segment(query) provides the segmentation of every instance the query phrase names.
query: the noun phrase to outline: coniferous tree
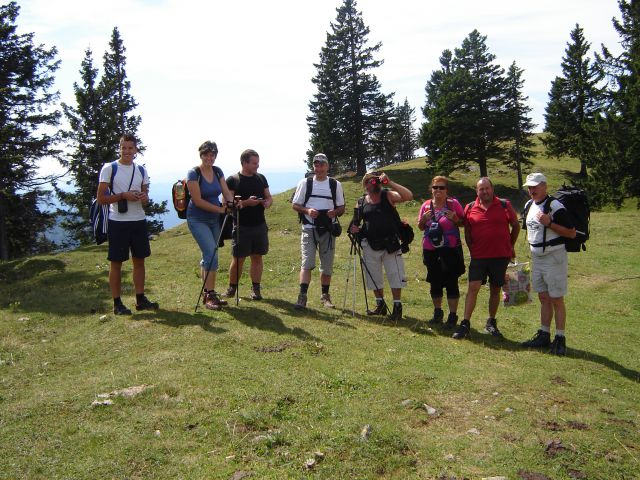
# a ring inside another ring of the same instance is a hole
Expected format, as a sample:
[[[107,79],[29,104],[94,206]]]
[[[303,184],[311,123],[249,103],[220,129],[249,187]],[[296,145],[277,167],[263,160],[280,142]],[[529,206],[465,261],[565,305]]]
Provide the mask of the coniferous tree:
[[[528,97],[523,94],[524,81],[522,75],[524,71],[518,67],[514,61],[508,69],[505,84],[505,117],[507,133],[509,157],[507,161],[507,165],[516,169],[519,192],[523,189],[522,172],[522,167],[533,164],[530,159],[534,154],[533,150],[532,131],[535,125],[529,115],[532,109],[527,104]]]
[[[89,206],[97,191],[99,172],[103,165],[113,159],[113,139],[107,124],[105,101],[97,82],[98,71],[93,65],[92,51],[87,48],[80,70],[82,85],[74,84],[76,107],[63,103],[63,110],[70,127],[65,136],[67,142],[75,148],[67,157],[60,160],[61,164],[68,169],[72,178],[67,184],[74,184],[76,189],[71,192],[59,189],[58,195],[62,202],[70,208],[65,209],[62,225],[70,234],[73,239],[84,243],[90,240],[90,229],[87,221],[89,214]]]
[[[311,114],[307,119],[310,135],[309,163],[313,153],[322,150],[332,158],[332,165],[339,170],[355,169],[358,175],[363,175],[372,156],[372,138],[376,127],[384,121],[375,115],[380,113],[381,97],[379,82],[371,70],[381,65],[383,61],[375,60],[374,56],[381,47],[380,43],[373,46],[367,46],[367,40],[370,30],[364,23],[361,13],[356,10],[356,0],[346,0],[337,10],[337,17],[335,23],[331,23],[331,32],[327,34],[327,40],[320,54],[320,62],[316,65],[317,73],[312,81],[319,88],[309,105]]]
[[[376,167],[382,167],[394,163],[397,153],[397,119],[395,116],[396,112],[390,96],[380,95],[376,98],[372,111],[371,118],[373,122],[370,128],[370,132],[369,159],[368,163]]]
[[[608,93],[608,102],[605,110],[591,129],[589,146],[592,150],[591,163],[592,167],[587,183],[592,201],[595,205],[614,204],[619,207],[626,197],[636,197],[640,209],[640,2],[619,0],[618,4],[622,14],[621,20],[613,19],[614,27],[620,36],[622,51],[621,55],[615,56],[604,46],[602,55],[597,56],[599,63],[605,70],[612,88]]]
[[[502,159],[505,155],[505,148],[503,142],[506,138],[506,129],[504,121],[504,69],[493,63],[496,56],[490,53],[486,44],[486,38],[474,29],[452,56],[451,51],[445,50],[440,60],[441,69],[433,73],[426,87],[427,99],[423,112],[426,120],[421,129],[420,140],[427,153],[432,167],[446,174],[472,163],[478,163],[481,177],[487,175],[487,162],[489,158]]]
[[[119,159],[119,140],[123,133],[131,133],[137,137],[137,131],[141,121],[141,116],[132,114],[138,104],[130,93],[131,86],[126,74],[126,60],[124,44],[117,27],[113,29],[108,51],[103,55],[103,75],[97,83],[98,71],[94,68],[91,50],[87,50],[80,69],[82,85],[74,84],[76,106],[62,105],[71,129],[65,135],[74,151],[65,159],[60,162],[69,169],[75,188],[74,192],[57,191],[63,203],[71,207],[63,224],[75,240],[86,243],[90,238],[90,232],[87,226],[89,205],[97,190],[99,172],[103,165]],[[148,226],[150,233],[157,233],[163,230],[163,222],[152,218],[167,212],[166,200],[159,204],[150,200],[145,209],[148,219]],[[144,147],[140,141],[139,149],[144,152]]]
[[[571,41],[565,50],[565,55],[562,60],[562,76],[556,77],[552,83],[545,115],[545,132],[549,134],[543,140],[547,150],[553,156],[567,155],[577,157],[581,163],[580,175],[585,178],[587,174],[588,158],[590,154],[587,139],[589,125],[593,124],[597,114],[602,107],[603,98],[601,85],[603,78],[602,70],[587,57],[591,44],[585,40],[583,30],[577,23],[570,35]]]
[[[396,109],[396,116],[395,135],[394,140],[396,144],[397,154],[397,161],[406,161],[414,158],[415,151],[418,147],[417,142],[417,137],[414,125],[416,120],[415,115],[415,109],[411,107],[406,97],[403,105],[397,104]]]
[[[48,247],[47,243],[42,234],[53,221],[52,216],[42,211],[42,203],[48,194],[42,187],[52,182],[52,177],[38,177],[36,161],[48,156],[54,156],[59,153],[55,148],[59,135],[57,130],[60,114],[58,110],[52,108],[58,98],[58,93],[51,91],[59,61],[55,59],[57,52],[55,47],[48,49],[43,45],[35,45],[32,33],[18,35],[16,21],[19,14],[19,7],[14,1],[0,7],[0,261],[34,253]]]

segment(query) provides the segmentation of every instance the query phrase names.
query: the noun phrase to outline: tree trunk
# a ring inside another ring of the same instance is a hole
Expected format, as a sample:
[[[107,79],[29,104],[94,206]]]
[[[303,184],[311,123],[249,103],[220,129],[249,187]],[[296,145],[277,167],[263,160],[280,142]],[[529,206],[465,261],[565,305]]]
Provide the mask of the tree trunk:
[[[9,253],[8,238],[6,222],[6,214],[5,216],[6,209],[3,201],[0,198],[0,260],[5,261],[9,261]]]
[[[579,176],[582,178],[586,178],[587,176],[587,166],[585,161],[581,160],[580,162],[581,164]]]
[[[488,177],[487,161],[483,158],[482,158],[478,160],[480,171],[480,177]]]

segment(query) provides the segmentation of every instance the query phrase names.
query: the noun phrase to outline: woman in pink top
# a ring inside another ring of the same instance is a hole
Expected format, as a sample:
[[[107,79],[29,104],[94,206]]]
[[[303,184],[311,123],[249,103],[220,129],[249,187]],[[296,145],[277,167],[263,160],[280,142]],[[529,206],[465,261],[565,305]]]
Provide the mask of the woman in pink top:
[[[427,268],[427,280],[430,284],[430,293],[434,306],[433,318],[427,322],[431,325],[437,325],[442,323],[444,319],[444,313],[442,307],[443,293],[446,288],[449,313],[445,326],[450,329],[455,328],[458,320],[457,311],[460,294],[458,284],[458,279],[465,271],[464,259],[461,244],[459,227],[463,224],[464,211],[457,199],[448,196],[448,179],[443,176],[437,176],[432,179],[432,199],[425,201],[421,207],[418,218],[418,228],[424,232],[423,243],[423,262]]]

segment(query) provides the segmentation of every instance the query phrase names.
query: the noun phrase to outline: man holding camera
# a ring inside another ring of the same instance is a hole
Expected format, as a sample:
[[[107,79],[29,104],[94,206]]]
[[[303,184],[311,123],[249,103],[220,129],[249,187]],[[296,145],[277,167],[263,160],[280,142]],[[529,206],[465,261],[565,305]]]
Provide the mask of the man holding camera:
[[[335,251],[335,239],[340,233],[340,227],[337,218],[345,212],[345,205],[343,189],[340,182],[328,176],[329,164],[327,156],[322,153],[317,153],[313,159],[314,173],[313,177],[303,179],[298,184],[292,202],[292,208],[299,214],[302,225],[301,242],[301,268],[299,276],[300,290],[295,308],[300,309],[306,308],[308,288],[311,280],[311,272],[315,267],[316,249],[320,260],[320,275],[322,292],[320,301],[323,306],[329,308],[335,307],[331,300],[329,292]]]
[[[388,319],[394,321],[402,320],[401,291],[406,285],[406,281],[398,221],[400,221],[396,208],[397,203],[413,200],[413,194],[409,189],[393,181],[383,172],[369,172],[361,179],[366,194],[358,200],[350,230],[350,234],[356,234],[362,248],[364,265],[366,272],[366,284],[368,289],[373,290],[376,300],[376,308],[366,313],[370,315],[384,315],[388,313],[383,290],[384,281],[383,272],[384,267],[393,298],[393,309]]]
[[[133,267],[133,280],[136,296],[136,310],[158,310],[158,303],[149,301],[144,293],[145,283],[145,260],[151,253],[146,221],[143,206],[148,202],[149,180],[146,170],[133,162],[138,151],[136,138],[130,134],[124,134],[120,140],[120,159],[116,162],[108,163],[103,166],[99,175],[99,182],[97,192],[97,202],[102,205],[109,205],[108,238],[109,246],[107,258],[110,262],[109,283],[114,305],[114,315],[131,315],[131,310],[124,305],[121,299],[121,277],[122,263],[128,260],[131,251]]]
[[[241,153],[241,172],[226,178],[227,185],[231,195],[236,199],[236,206],[238,210],[239,225],[234,225],[234,229],[232,241],[232,261],[229,268],[229,286],[224,296],[232,297],[236,294],[239,278],[242,274],[243,264],[246,257],[250,256],[251,261],[250,274],[252,285],[250,296],[252,300],[262,300],[260,283],[263,271],[263,256],[268,253],[268,230],[265,218],[264,211],[272,205],[272,199],[267,181],[265,176],[257,172],[259,165],[259,154],[254,150],[248,149]]]

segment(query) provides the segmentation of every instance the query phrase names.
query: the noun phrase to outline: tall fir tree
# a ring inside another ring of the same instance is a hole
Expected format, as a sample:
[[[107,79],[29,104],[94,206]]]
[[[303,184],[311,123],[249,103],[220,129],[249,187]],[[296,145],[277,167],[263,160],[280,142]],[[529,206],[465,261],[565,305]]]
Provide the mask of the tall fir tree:
[[[472,163],[478,163],[481,176],[487,176],[488,170],[487,165],[488,159],[504,159],[506,151],[503,143],[506,138],[506,129],[504,121],[504,70],[494,63],[495,55],[490,53],[486,44],[486,37],[474,29],[452,55],[449,50],[445,50],[440,58],[441,69],[433,73],[426,87],[427,100],[423,112],[425,118],[420,135],[420,144],[425,148],[431,167],[443,173],[448,173]]]
[[[613,25],[620,37],[621,53],[617,56],[612,54],[609,49],[603,47],[602,55],[597,56],[598,62],[606,72],[611,87],[606,108],[590,131],[591,169],[587,183],[593,203],[597,205],[613,204],[620,207],[626,198],[636,198],[640,209],[640,1],[634,0],[629,1],[619,0],[618,5],[621,12],[621,19],[613,19]]]
[[[87,50],[80,69],[82,85],[74,84],[76,106],[62,105],[70,127],[65,137],[74,151],[65,159],[60,162],[69,169],[76,190],[70,193],[62,191],[58,192],[62,201],[71,208],[66,216],[64,225],[76,241],[85,242],[91,239],[88,224],[88,208],[97,190],[99,172],[103,165],[119,159],[119,139],[123,133],[130,133],[136,136],[142,118],[132,113],[138,105],[131,93],[131,85],[126,74],[126,49],[117,27],[114,27],[108,49],[103,56],[103,75],[97,83],[98,71],[93,65],[92,52]],[[145,207],[150,233],[157,233],[163,230],[163,222],[152,217],[168,212],[165,201],[159,204],[150,200]],[[140,143],[140,150],[144,152],[144,146]]]
[[[87,220],[89,215],[89,206],[97,191],[99,172],[103,165],[113,159],[113,140],[110,130],[107,126],[107,118],[104,97],[97,83],[98,69],[94,67],[91,49],[87,49],[80,70],[82,84],[74,83],[76,107],[63,103],[62,107],[70,128],[64,134],[67,143],[73,146],[73,151],[66,157],[61,158],[60,163],[69,171],[71,178],[68,183],[76,188],[72,191],[58,188],[58,197],[68,207],[59,213],[65,217],[62,224],[74,241],[85,243],[89,241],[91,233]]]
[[[397,121],[395,108],[390,96],[380,95],[376,99],[374,106],[371,112],[373,122],[370,126],[369,164],[376,167],[382,167],[394,163],[396,158],[398,145],[396,140],[397,134]]]
[[[586,177],[590,150],[587,140],[589,125],[592,125],[603,105],[603,92],[602,87],[603,73],[596,63],[588,58],[590,43],[585,40],[583,29],[577,23],[570,35],[571,40],[567,45],[562,62],[562,76],[556,77],[552,83],[545,115],[545,131],[547,135],[543,140],[548,153],[557,157],[564,155],[576,157],[581,161],[580,177]]]
[[[394,136],[394,141],[397,150],[396,157],[397,161],[406,161],[414,158],[415,151],[418,147],[417,140],[417,135],[414,126],[416,120],[415,115],[415,108],[412,108],[406,97],[404,103],[396,105]]]
[[[309,164],[313,153],[321,150],[328,154],[332,160],[332,166],[338,170],[354,169],[358,175],[363,175],[372,156],[372,136],[383,120],[376,117],[383,102],[379,83],[376,77],[371,71],[381,65],[383,61],[377,60],[373,56],[381,49],[381,42],[370,47],[367,40],[370,30],[364,23],[361,13],[357,11],[355,0],[346,0],[337,10],[336,22],[331,24],[331,32],[327,34],[327,40],[320,54],[320,62],[316,64],[317,72],[312,81],[318,89],[309,105],[311,113],[307,119],[310,135]]]
[[[42,188],[51,182],[52,178],[39,176],[36,163],[44,157],[57,155],[56,145],[59,139],[58,128],[60,113],[55,107],[59,92],[53,92],[54,74],[59,66],[56,49],[34,44],[34,33],[18,34],[16,22],[20,9],[16,1],[0,6],[0,244],[0,260],[7,260],[37,252],[50,246],[42,234],[53,221],[53,217],[42,210],[42,205],[49,194]]]
[[[507,131],[508,149],[508,156],[507,165],[516,169],[519,192],[523,190],[522,167],[532,165],[530,159],[534,154],[533,148],[532,132],[535,125],[529,114],[532,109],[527,103],[528,97],[523,94],[524,80],[522,76],[524,70],[520,69],[514,60],[507,72],[505,86],[505,119]]]

